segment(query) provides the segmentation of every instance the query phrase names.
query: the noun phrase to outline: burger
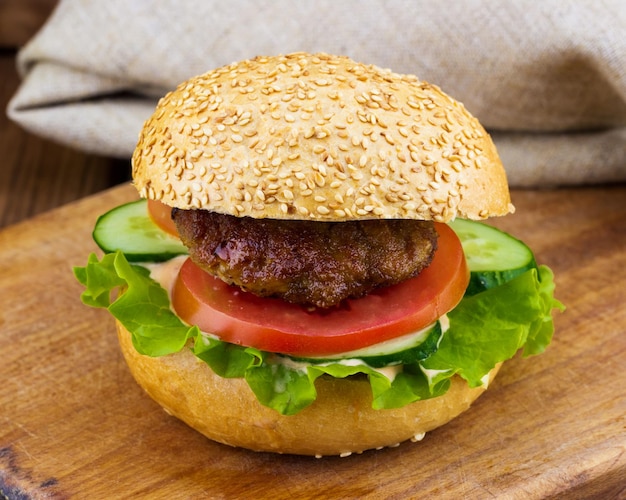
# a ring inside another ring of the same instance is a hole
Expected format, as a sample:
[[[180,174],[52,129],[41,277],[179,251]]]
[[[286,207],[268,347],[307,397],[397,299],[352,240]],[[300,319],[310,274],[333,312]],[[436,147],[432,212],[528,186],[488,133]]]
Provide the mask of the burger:
[[[190,79],[162,98],[142,129],[132,160],[133,181],[140,199],[112,209],[97,220],[93,235],[104,255],[92,254],[86,266],[74,268],[76,277],[85,287],[81,300],[87,305],[105,308],[114,316],[121,348],[135,381],[165,410],[214,441],[251,450],[318,456],[347,455],[418,439],[466,411],[491,382],[502,363],[521,350],[526,355],[542,353],[553,335],[552,311],[563,307],[555,298],[551,269],[538,264],[524,242],[479,221],[513,212],[505,172],[489,134],[463,106],[435,86],[413,77],[329,54],[295,53],[241,61]]]

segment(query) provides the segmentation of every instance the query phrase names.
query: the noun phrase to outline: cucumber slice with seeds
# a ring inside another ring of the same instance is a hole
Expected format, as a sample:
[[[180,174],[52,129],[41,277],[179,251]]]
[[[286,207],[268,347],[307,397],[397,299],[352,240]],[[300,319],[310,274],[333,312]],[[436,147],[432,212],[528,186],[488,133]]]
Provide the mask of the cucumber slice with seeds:
[[[168,260],[176,256],[188,253],[187,249],[178,238],[169,234],[158,227],[148,214],[147,201],[144,199],[119,206],[100,216],[97,221],[93,233],[93,238],[97,245],[106,253],[121,250],[130,262],[160,262]]]
[[[537,267],[533,253],[527,245],[505,232],[483,223],[461,219],[457,219],[449,224],[461,240],[471,274],[470,281],[466,294],[471,295],[502,284],[529,270]]]

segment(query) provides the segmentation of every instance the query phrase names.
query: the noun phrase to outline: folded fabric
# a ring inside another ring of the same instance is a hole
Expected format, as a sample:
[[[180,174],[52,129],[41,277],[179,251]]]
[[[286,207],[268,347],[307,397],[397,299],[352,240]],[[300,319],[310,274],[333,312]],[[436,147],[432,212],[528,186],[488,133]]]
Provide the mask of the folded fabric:
[[[9,117],[34,133],[88,152],[129,158],[144,120],[151,114],[159,96],[191,76],[240,59],[298,51],[335,53],[416,76],[437,85],[461,102],[483,123],[493,136],[514,187],[626,181],[626,4],[621,0],[586,2],[543,1],[491,2],[487,0],[455,0],[447,2],[398,0],[317,0],[313,2],[286,0],[177,1],[173,0],[62,0],[44,27],[20,52],[17,65],[24,80],[8,106]]]

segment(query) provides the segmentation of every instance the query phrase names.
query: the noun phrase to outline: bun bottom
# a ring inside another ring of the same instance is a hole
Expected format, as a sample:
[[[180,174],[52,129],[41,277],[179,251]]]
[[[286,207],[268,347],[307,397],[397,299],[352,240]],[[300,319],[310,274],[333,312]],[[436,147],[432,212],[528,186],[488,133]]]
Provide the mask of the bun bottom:
[[[371,395],[369,383],[363,378],[339,379],[320,377],[316,382],[318,398],[311,406],[293,416],[284,416],[260,404],[243,379],[226,379],[218,376],[205,364],[185,349],[176,354],[155,358],[139,354],[133,346],[130,333],[117,321],[118,336],[121,349],[132,374],[139,385],[164,409],[210,439],[228,445],[260,451],[316,456],[333,455],[347,455],[394,445],[410,439],[419,440],[427,432],[445,424],[469,408],[472,402],[485,391],[485,387],[471,388],[460,377],[454,377],[448,392],[440,397],[416,402],[399,409],[375,410],[371,408]],[[493,380],[498,370],[499,365],[489,373],[489,381]]]

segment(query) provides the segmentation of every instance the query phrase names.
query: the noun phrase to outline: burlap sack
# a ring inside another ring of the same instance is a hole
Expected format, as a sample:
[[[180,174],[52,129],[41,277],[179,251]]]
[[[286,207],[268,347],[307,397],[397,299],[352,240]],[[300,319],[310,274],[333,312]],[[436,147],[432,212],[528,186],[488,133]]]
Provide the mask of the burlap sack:
[[[416,75],[439,86],[466,105],[492,133],[513,186],[541,186],[626,180],[626,2],[620,0],[566,2],[562,0],[501,2],[485,0],[418,1],[384,0],[231,0],[227,1],[201,0],[62,0],[50,20],[19,54],[19,68],[24,80],[8,107],[9,116],[30,131],[86,151],[129,158],[143,122],[151,113],[158,97],[188,77],[239,59],[303,50],[346,54],[353,59]]]

